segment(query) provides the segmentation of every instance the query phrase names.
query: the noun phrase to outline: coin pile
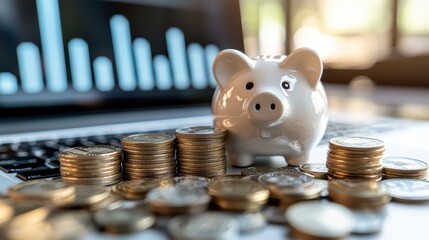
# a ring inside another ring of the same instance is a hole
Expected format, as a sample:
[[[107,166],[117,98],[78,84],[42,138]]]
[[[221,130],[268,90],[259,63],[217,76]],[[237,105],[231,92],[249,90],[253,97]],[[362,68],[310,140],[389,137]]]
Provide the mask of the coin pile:
[[[208,178],[225,175],[227,170],[226,166],[225,143],[226,131],[207,126],[197,127],[181,128],[176,130],[178,159],[179,165],[179,171],[181,176],[195,176],[210,177]]]
[[[61,177],[63,182],[71,184],[100,185],[109,186],[107,185],[112,185],[120,181],[122,177],[122,171],[121,167],[122,153],[121,149],[113,146],[105,145],[96,145],[98,146],[69,148],[60,152],[59,156]]]
[[[390,197],[386,187],[385,187],[378,182],[367,180],[341,180],[338,179],[329,181],[328,185],[329,195],[329,199],[332,201],[353,209],[364,210],[380,210],[390,201],[391,197]]]
[[[380,140],[363,137],[338,137],[330,139],[329,143],[329,150],[326,165],[328,168],[328,179],[347,179],[351,178],[356,179],[363,179],[379,181],[381,180],[382,161],[385,148],[384,147],[384,143]]]
[[[311,176],[293,169],[281,171],[275,172],[269,172],[261,175],[258,180],[263,185],[270,190],[270,196],[274,203],[278,202],[279,206],[284,209],[287,209],[292,204],[297,202],[318,199],[321,197],[321,193],[323,189],[322,185],[314,181],[313,177]]]
[[[382,172],[383,178],[387,179],[394,178],[400,178],[417,179],[426,180],[428,171],[428,166],[426,162],[416,159],[404,157],[385,157],[383,160],[383,167]]]
[[[219,207],[224,210],[235,211],[244,211],[255,212],[261,210],[265,206],[268,201],[269,197],[269,191],[260,184],[253,181],[243,180],[227,180],[223,181],[219,181],[211,183],[208,188],[208,192],[212,197],[213,203]]]
[[[121,140],[124,150],[124,157],[123,168],[124,178],[129,179],[152,178],[170,178],[176,176],[176,168],[175,147],[174,143],[175,139],[173,135],[157,133],[146,133],[142,134],[137,134],[125,137]]]
[[[148,205],[149,209],[156,213],[164,215],[187,214],[193,214],[202,212],[208,209],[211,198],[207,193],[206,189],[199,187],[195,188],[193,187],[178,185],[172,185],[170,186],[162,187],[158,187],[153,189],[148,192],[146,198]]]

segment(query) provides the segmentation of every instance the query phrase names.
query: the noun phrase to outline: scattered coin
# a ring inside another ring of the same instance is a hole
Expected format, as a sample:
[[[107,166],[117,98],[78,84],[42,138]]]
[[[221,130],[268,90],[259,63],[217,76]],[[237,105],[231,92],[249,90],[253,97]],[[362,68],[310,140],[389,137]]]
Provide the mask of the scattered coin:
[[[355,225],[352,231],[353,233],[360,234],[373,234],[381,231],[386,213],[387,212],[383,210],[379,211],[363,211],[353,210],[352,212],[355,218]]]
[[[45,201],[48,203],[61,202],[69,198],[73,195],[75,191],[75,187],[69,186],[62,182],[49,181],[43,180],[34,180],[30,181],[22,182],[14,186],[10,187],[8,193],[11,200],[18,201]]]
[[[175,185],[171,185],[173,186],[159,187],[155,188],[149,191],[146,198],[150,210],[157,213],[164,215],[185,214],[197,213],[205,211],[207,209],[211,199],[207,192],[204,188],[194,188],[185,186]]]
[[[95,222],[100,229],[105,232],[115,234],[120,234],[131,233],[144,230],[148,228],[154,224],[155,220],[154,216],[148,209],[140,207],[134,207],[132,208],[120,208],[112,210],[105,210],[97,211],[93,217]]]
[[[207,188],[211,182],[210,179],[203,177],[190,176],[188,177],[176,177],[171,180],[174,185],[176,185],[194,188]]]
[[[183,215],[175,217],[171,219],[168,225],[168,229],[170,233],[174,239],[183,240],[198,240],[202,239],[207,240],[216,240],[220,239],[225,240],[233,240],[239,238],[239,225],[237,221],[233,217],[223,213],[215,212],[207,212],[194,215]]]
[[[260,230],[266,226],[267,225],[267,221],[264,215],[260,212],[254,212],[250,213],[229,213],[229,216],[230,215],[236,219],[239,225],[240,233],[248,233]]]
[[[420,203],[429,201],[429,182],[421,180],[415,179],[390,179],[382,181],[382,185],[388,189],[389,194],[392,198],[392,200],[400,202],[413,203]]]
[[[292,229],[292,234],[299,239],[342,239],[347,237],[352,231],[355,224],[355,220],[352,212],[346,208],[336,203],[317,201],[309,201],[307,202],[301,202],[290,206],[286,212],[286,219]]]
[[[226,210],[237,211],[249,211],[254,212],[258,211],[263,208],[268,201],[269,195],[269,191],[259,184],[253,181],[239,180],[228,180],[224,181],[220,181],[211,183],[208,188],[208,193],[213,197],[213,203],[222,209]]]
[[[257,166],[253,167],[250,167],[246,168],[241,171],[241,175],[245,176],[254,175],[261,175],[265,173],[272,172],[283,171],[284,169],[279,167],[261,166]]]
[[[286,224],[286,220],[285,215],[286,210],[277,206],[269,206],[265,208],[264,208],[262,212],[269,223],[278,224]]]
[[[61,208],[74,209],[81,209],[86,208],[88,209],[100,203],[109,197],[110,193],[106,188],[100,186],[88,185],[74,185],[75,190],[72,196],[65,201],[57,203],[57,206]]]
[[[304,164],[299,166],[300,171],[311,175],[316,178],[321,179],[327,179],[328,169],[326,166],[326,164]]]

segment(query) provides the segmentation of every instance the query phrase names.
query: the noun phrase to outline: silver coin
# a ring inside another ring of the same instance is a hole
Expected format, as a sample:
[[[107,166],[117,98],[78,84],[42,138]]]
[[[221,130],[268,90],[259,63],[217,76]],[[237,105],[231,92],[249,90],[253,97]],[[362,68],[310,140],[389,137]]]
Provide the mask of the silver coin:
[[[269,223],[278,224],[286,224],[285,212],[286,210],[282,208],[275,206],[267,206],[262,212]]]
[[[184,177],[177,177],[173,178],[173,181],[175,185],[183,186],[187,187],[196,188],[207,188],[211,181],[210,180],[210,179],[203,177],[186,177],[182,176]]]
[[[171,186],[163,187],[158,187],[151,190],[147,193],[146,199],[150,205],[151,203],[170,206],[175,206],[180,207],[178,206],[200,205],[210,202],[211,198],[207,192],[204,188],[192,188],[184,186],[176,185]]]
[[[301,202],[294,204],[287,209],[286,214],[286,220],[293,228],[316,238],[344,238],[350,234],[354,227],[355,223],[355,219],[353,214],[350,210],[343,206],[335,203],[318,201],[308,201],[304,202]]]
[[[128,136],[122,139],[123,144],[124,143],[137,144],[160,144],[173,142],[176,138],[172,135],[166,134],[150,133],[147,133],[143,134],[137,134]]]
[[[362,149],[376,149],[384,147],[384,142],[380,140],[372,138],[364,137],[338,137],[330,139],[329,143],[333,145],[349,149],[355,149],[353,148]]]
[[[429,201],[429,182],[423,180],[411,179],[402,179],[396,178],[398,179],[390,179],[382,181],[381,184],[387,188],[389,193],[393,200],[402,201],[414,202]]]
[[[353,210],[352,212],[355,218],[355,225],[352,231],[353,233],[360,234],[370,234],[379,232],[382,229],[384,221],[385,215],[385,211],[361,211]]]
[[[155,220],[154,216],[148,209],[140,207],[135,207],[133,208],[119,208],[111,210],[103,210],[95,212],[93,216],[95,223],[103,230],[110,233],[129,233],[142,230],[148,228],[154,224]]]
[[[387,157],[383,158],[383,168],[387,168],[395,170],[395,169],[400,170],[413,171],[420,170],[424,170],[428,168],[428,164],[420,160],[406,157]]]
[[[175,239],[185,240],[192,240],[196,239],[201,240],[231,240],[238,239],[239,235],[239,225],[235,219],[227,214],[215,212],[206,212],[201,214],[193,215],[184,215],[175,217],[171,219],[168,225],[169,231]]]
[[[267,221],[265,217],[265,215],[260,212],[256,212],[252,213],[228,213],[237,220],[239,227],[241,233],[247,233],[262,229],[263,228],[267,225]]]
[[[258,179],[261,184],[265,186],[275,185],[277,187],[294,187],[309,184],[313,181],[313,177],[310,176],[306,174],[296,171],[281,171],[277,172],[272,172],[266,173],[261,175]]]
[[[322,189],[320,193],[320,196],[323,197],[327,197],[329,195],[328,186],[328,180],[318,179],[314,179],[314,182],[319,184],[320,186],[321,184]]]

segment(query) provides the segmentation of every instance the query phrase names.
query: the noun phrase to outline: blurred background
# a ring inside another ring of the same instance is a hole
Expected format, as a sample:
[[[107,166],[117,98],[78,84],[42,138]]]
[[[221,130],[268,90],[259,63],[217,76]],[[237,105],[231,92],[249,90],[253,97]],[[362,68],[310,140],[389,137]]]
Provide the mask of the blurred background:
[[[429,96],[427,91],[429,84],[429,1],[422,0],[258,0],[241,0],[242,21],[246,54],[251,55],[289,53],[298,47],[309,47],[317,51],[323,61],[325,70],[322,78],[323,82],[333,84],[332,90],[328,91],[330,98],[330,106],[336,108],[346,108],[355,111],[373,112],[410,118],[429,119]],[[347,100],[341,99],[344,88],[349,88]],[[388,97],[378,93],[389,89]],[[360,101],[355,101],[354,96],[358,97]]]

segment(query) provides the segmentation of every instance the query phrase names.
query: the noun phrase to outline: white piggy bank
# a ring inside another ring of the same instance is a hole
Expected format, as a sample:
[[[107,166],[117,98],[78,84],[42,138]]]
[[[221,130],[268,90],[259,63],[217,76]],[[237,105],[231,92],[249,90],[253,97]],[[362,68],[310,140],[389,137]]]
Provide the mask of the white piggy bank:
[[[325,131],[328,119],[326,94],[320,80],[323,69],[322,62],[315,52],[305,47],[294,51],[288,56],[263,56],[253,59],[236,50],[227,49],[220,52],[215,59],[213,65],[213,73],[218,85],[213,97],[212,106],[212,112],[215,126],[227,130],[227,154],[230,165],[242,167],[251,165],[256,156],[284,156],[289,165],[299,165],[307,162],[311,151],[321,139]]]

